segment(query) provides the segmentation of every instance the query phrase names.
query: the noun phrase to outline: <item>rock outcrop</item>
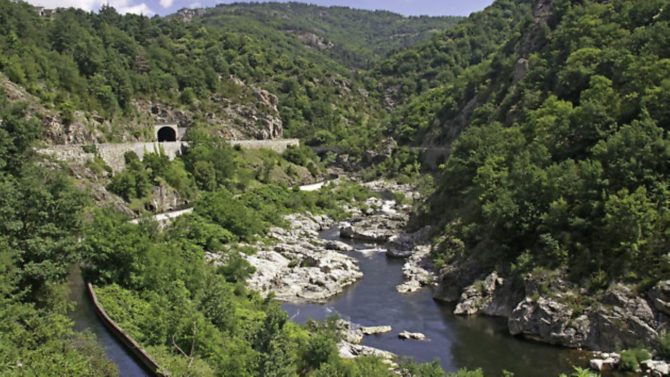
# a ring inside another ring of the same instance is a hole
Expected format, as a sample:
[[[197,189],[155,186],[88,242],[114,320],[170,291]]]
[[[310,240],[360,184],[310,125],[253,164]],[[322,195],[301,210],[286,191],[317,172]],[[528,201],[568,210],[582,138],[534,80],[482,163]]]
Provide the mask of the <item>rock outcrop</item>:
[[[366,242],[381,243],[387,242],[398,235],[403,227],[407,225],[409,207],[397,204],[395,200],[384,200],[375,197],[368,199],[365,203],[366,209],[359,213],[354,213],[354,218],[348,222],[344,222],[339,225],[340,236],[344,238],[354,239]]]
[[[319,238],[319,232],[333,225],[333,219],[323,216],[291,215],[285,218],[290,224],[290,229],[273,228],[269,235],[278,242],[272,245],[256,244],[257,254],[244,257],[257,271],[246,281],[250,287],[264,294],[273,293],[277,299],[292,302],[322,302],[339,293],[347,286],[360,279],[363,275],[354,259],[339,252],[327,249],[323,240]]]
[[[366,327],[361,327],[361,330],[364,335],[376,335],[391,332],[393,327],[389,326],[368,326]]]
[[[400,339],[407,340],[416,340],[423,341],[427,339],[424,333],[414,332],[402,331],[404,332],[399,333],[398,336]]]
[[[471,315],[486,311],[493,311],[489,308],[493,303],[494,297],[497,288],[502,287],[504,282],[503,278],[498,276],[498,274],[494,271],[483,280],[479,280],[466,288],[461,295],[459,302],[454,310],[454,314],[459,315]]]
[[[643,344],[652,346],[656,344],[658,336],[657,329],[659,325],[655,318],[654,312],[648,302],[643,298],[634,294],[630,289],[622,285],[615,285],[607,291],[603,299],[590,310],[589,317],[591,323],[589,337],[586,343],[587,347],[600,350],[618,350]]]
[[[412,293],[424,287],[434,285],[437,276],[431,271],[433,270],[430,256],[431,250],[431,245],[417,245],[412,247],[412,254],[407,260],[402,269],[405,282],[404,282],[396,287],[397,291],[401,293]]]
[[[657,344],[659,332],[668,326],[667,307],[670,290],[668,282],[662,281],[647,293],[648,299],[635,293],[628,287],[618,284],[586,302],[579,297],[588,294],[563,278],[565,271],[519,275],[506,278],[495,272],[484,275],[475,264],[461,263],[448,266],[441,271],[440,282],[436,294],[438,299],[456,303],[454,313],[460,315],[480,314],[507,317],[510,334],[542,342],[568,347],[587,348],[597,350],[619,350],[644,344],[653,347]]]
[[[349,343],[341,340],[338,344],[338,349],[340,357],[347,359],[351,359],[364,356],[371,356],[378,357],[392,368],[397,367],[397,365],[394,361],[396,355],[390,352],[367,346]]]
[[[511,335],[521,335],[527,338],[552,344],[574,347],[582,346],[588,335],[588,318],[581,316],[572,321],[573,310],[566,305],[548,298],[541,297],[537,300],[527,298],[516,307],[508,319],[508,327]]]
[[[663,281],[659,281],[650,291],[648,295],[654,308],[664,316],[670,316],[670,280]]]

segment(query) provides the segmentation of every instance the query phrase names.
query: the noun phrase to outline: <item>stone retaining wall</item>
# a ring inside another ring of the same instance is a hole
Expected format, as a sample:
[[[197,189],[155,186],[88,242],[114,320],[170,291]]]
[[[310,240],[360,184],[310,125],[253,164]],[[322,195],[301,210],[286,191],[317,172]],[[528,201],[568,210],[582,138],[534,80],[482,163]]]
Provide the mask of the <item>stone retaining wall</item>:
[[[57,145],[37,150],[40,153],[51,156],[59,160],[80,163],[85,163],[94,159],[96,152],[114,172],[119,172],[125,168],[125,161],[124,157],[125,153],[132,151],[136,153],[141,160],[146,153],[157,153],[161,151],[171,160],[181,154],[183,147],[187,145],[183,142],[141,143],[98,144],[83,145],[79,144],[65,145]],[[95,152],[91,151],[87,152],[88,147],[92,148]]]
[[[278,153],[282,153],[287,150],[289,146],[299,146],[300,144],[299,139],[274,139],[270,140],[232,140],[228,142],[234,146],[240,145],[239,146],[244,149],[269,149],[274,151]]]
[[[135,152],[142,161],[145,153],[157,153],[162,150],[165,155],[172,160],[182,153],[182,148],[189,145],[185,142],[176,141],[178,142],[157,142],[147,143],[139,142],[135,143],[97,144],[84,145],[80,144],[62,145],[55,145],[47,148],[37,149],[39,153],[50,156],[62,161],[74,162],[83,164],[94,159],[96,153],[109,165],[115,173],[121,171],[125,168],[124,154],[131,151]],[[232,145],[238,145],[244,149],[269,149],[281,154],[290,146],[300,146],[299,139],[276,139],[274,140],[238,140],[228,141]],[[95,153],[84,151],[89,147],[94,149]]]
[[[87,292],[92,302],[94,310],[104,325],[112,334],[116,338],[127,348],[136,359],[151,375],[161,377],[166,377],[170,375],[165,373],[154,359],[129,335],[122,329],[118,325],[115,321],[111,319],[99,303],[97,297],[91,284],[87,282]]]

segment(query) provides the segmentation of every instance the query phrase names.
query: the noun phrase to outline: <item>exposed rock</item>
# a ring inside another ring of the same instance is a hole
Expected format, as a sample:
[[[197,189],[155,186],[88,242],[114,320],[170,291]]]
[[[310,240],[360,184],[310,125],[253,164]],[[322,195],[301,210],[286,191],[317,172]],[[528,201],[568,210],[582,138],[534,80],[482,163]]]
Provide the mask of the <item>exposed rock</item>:
[[[257,269],[247,282],[249,286],[263,294],[274,293],[279,300],[298,302],[322,302],[339,293],[347,286],[360,279],[363,275],[354,259],[338,252],[326,249],[324,241],[319,238],[319,231],[327,228],[334,221],[324,216],[307,215],[292,215],[284,217],[290,224],[290,229],[273,228],[269,235],[277,240],[276,244],[268,246],[261,243],[256,245],[257,254],[244,257]]]
[[[419,281],[415,280],[409,280],[397,286],[396,285],[396,290],[400,293],[412,293],[418,291],[423,288],[422,284]]]
[[[389,246],[388,255],[392,257],[405,258],[409,257],[418,250],[414,248],[418,245],[428,244],[430,240],[429,241],[428,237],[433,227],[427,226],[414,233],[402,233],[392,237],[389,241]]]
[[[655,320],[654,314],[647,301],[636,295],[623,285],[616,285],[609,289],[598,304],[583,309],[583,313],[576,317],[569,306],[560,302],[563,297],[560,292],[554,292],[556,298],[540,297],[537,301],[527,298],[516,307],[508,319],[510,333],[545,342],[570,347],[587,347],[593,349],[623,349],[643,344],[655,346],[658,335],[658,324]]]
[[[492,304],[496,288],[502,286],[504,282],[503,278],[498,276],[498,274],[494,271],[485,278],[485,279],[477,281],[465,289],[461,295],[460,300],[455,309],[453,314],[460,315],[471,315],[479,313],[483,309]]]
[[[345,320],[340,319],[336,323],[336,327],[340,333],[343,340],[349,343],[354,344],[358,344],[362,342],[364,335],[361,329],[350,322]]]
[[[610,353],[594,352],[594,358],[589,361],[589,365],[590,369],[602,372],[614,371],[618,369],[621,358],[619,354],[615,353]],[[649,359],[641,361],[640,360],[638,372],[645,376],[662,377],[670,375],[670,366],[666,361]]]
[[[379,212],[371,216],[356,220],[352,222],[345,222],[340,224],[340,236],[345,238],[356,239],[361,241],[381,243],[386,242],[396,235],[402,227],[406,225],[407,217],[405,213],[393,213],[389,212]]]
[[[659,281],[650,291],[648,295],[655,309],[664,314],[665,315],[670,316],[670,280],[666,280],[664,281]]]
[[[605,358],[603,359],[591,359],[589,362],[589,367],[594,370],[601,372],[608,371],[612,371],[616,369],[618,361],[612,358]]]
[[[432,264],[430,257],[431,247],[428,245],[421,245],[417,246],[414,246],[412,255],[406,262],[403,267],[403,275],[406,281],[395,288],[401,293],[410,293],[418,290],[425,286],[434,285],[436,278],[435,274],[432,271]]]
[[[400,184],[396,182],[385,180],[378,180],[362,183],[363,186],[368,188],[373,191],[381,193],[400,193],[404,194],[407,198],[412,199],[416,199],[420,198],[420,193],[414,190],[413,186],[409,184]]]
[[[523,58],[519,58],[519,59],[515,65],[514,69],[513,80],[515,83],[523,79],[526,75],[529,69],[529,63],[528,59]]]
[[[508,327],[511,335],[521,335],[527,338],[549,343],[573,347],[580,347],[588,337],[589,323],[587,318],[580,316],[575,321],[571,321],[573,312],[567,305],[545,297],[540,297],[537,301],[527,298],[516,307],[508,319]]]
[[[290,30],[289,32],[294,34],[299,40],[307,46],[319,50],[328,50],[336,46],[330,41],[314,33],[297,30]]]
[[[361,327],[361,330],[364,335],[376,335],[391,332],[393,327],[389,326],[368,326],[366,327]]]
[[[344,252],[349,252],[354,250],[354,247],[344,242],[335,240],[327,240],[324,245],[326,249]]]
[[[425,334],[417,332],[412,332],[404,331],[400,333],[399,332],[398,336],[400,339],[407,340],[417,340],[421,341],[426,340],[426,338]]]
[[[450,264],[440,271],[440,276],[438,280],[438,284],[433,296],[437,300],[448,302],[457,302],[459,299],[463,289],[469,285],[481,275],[481,267],[476,263],[466,262],[464,263],[458,263]]]
[[[188,203],[184,198],[182,198],[178,191],[165,183],[159,185],[154,187],[152,192],[151,203],[152,208],[150,208],[153,212],[158,213],[173,211],[179,208],[185,207]]]
[[[367,346],[352,344],[341,340],[338,344],[338,349],[340,357],[348,359],[352,359],[357,357],[366,356],[373,356],[381,358],[383,362],[387,364],[391,367],[397,367],[397,364],[393,361],[396,357],[396,355],[390,352]]]
[[[607,291],[601,305],[596,306],[590,314],[591,327],[587,346],[596,349],[622,349],[636,346],[640,344],[652,345],[656,344],[658,333],[655,329],[657,325],[653,312],[647,301],[640,297],[633,294],[630,289],[622,285],[615,285]]]

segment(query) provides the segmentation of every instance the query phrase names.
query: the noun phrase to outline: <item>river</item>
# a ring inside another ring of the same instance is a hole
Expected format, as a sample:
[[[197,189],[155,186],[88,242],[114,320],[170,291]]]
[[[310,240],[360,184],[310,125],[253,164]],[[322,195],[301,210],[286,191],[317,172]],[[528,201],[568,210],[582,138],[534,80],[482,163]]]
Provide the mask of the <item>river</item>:
[[[505,320],[492,318],[478,317],[467,318],[453,316],[453,306],[433,301],[431,289],[424,289],[412,294],[399,294],[394,287],[403,282],[402,268],[404,261],[387,257],[383,252],[374,251],[365,253],[355,252],[350,254],[358,260],[365,277],[325,304],[300,304],[284,303],[284,308],[295,321],[303,323],[309,319],[322,320],[336,313],[342,318],[363,326],[390,325],[393,329],[391,333],[365,337],[363,344],[389,351],[421,361],[438,360],[446,371],[454,371],[465,366],[472,369],[482,368],[487,376],[500,376],[503,369],[514,372],[516,377],[549,377],[572,371],[572,365],[585,365],[584,353],[522,340],[508,335]],[[430,340],[423,342],[398,339],[397,334],[404,330],[424,333]],[[351,244],[358,250],[373,249],[379,246],[352,241],[342,240]],[[322,233],[322,237],[328,239],[339,239],[338,230],[334,228]]]

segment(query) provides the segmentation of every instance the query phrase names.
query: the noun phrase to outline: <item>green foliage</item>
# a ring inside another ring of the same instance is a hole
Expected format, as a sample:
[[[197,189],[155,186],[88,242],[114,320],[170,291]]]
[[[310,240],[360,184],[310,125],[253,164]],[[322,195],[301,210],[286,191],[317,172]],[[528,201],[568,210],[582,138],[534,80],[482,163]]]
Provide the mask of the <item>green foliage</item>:
[[[658,354],[661,358],[666,359],[670,359],[670,332],[665,331],[667,332],[664,332],[659,335],[658,344],[659,344],[658,349]]]
[[[596,373],[595,373],[588,369],[576,367],[574,367],[574,371],[569,376],[570,377],[597,377],[600,375]],[[561,374],[560,377],[569,377],[565,374]]]
[[[6,107],[2,97],[0,104],[0,194],[3,199],[0,203],[0,319],[0,375],[28,375],[51,376],[71,375],[86,376],[113,376],[119,373],[105,357],[104,353],[89,337],[75,333],[66,314],[70,307],[64,283],[70,265],[79,259],[74,247],[81,224],[81,212],[85,203],[82,193],[76,189],[63,171],[38,159],[32,148],[42,131],[38,123],[26,119],[22,108]]]
[[[377,99],[368,95],[357,69],[370,66],[393,50],[429,39],[434,32],[452,26],[458,18],[446,17],[405,17],[387,12],[373,12],[341,8],[325,8],[301,4],[222,5],[208,9],[188,22],[180,21],[178,16],[149,18],[133,14],[120,15],[111,6],[97,13],[65,8],[49,18],[39,17],[29,4],[1,0],[0,6],[0,56],[0,71],[9,79],[37,97],[45,107],[57,109],[64,124],[74,122],[75,110],[93,113],[116,124],[105,136],[113,140],[120,139],[146,122],[145,103],[150,102],[171,108],[187,107],[197,121],[206,120],[209,114],[230,111],[228,103],[245,106],[261,113],[268,113],[268,105],[258,101],[259,88],[278,96],[278,107],[286,136],[302,138],[314,144],[327,143],[359,155],[381,136],[383,113]],[[244,130],[249,137],[268,131],[259,128]],[[221,125],[211,125],[210,129],[219,134],[224,131]]]
[[[471,373],[464,369],[448,375],[441,369],[438,362],[436,361],[426,364],[420,364],[412,362],[402,365],[401,374],[404,377],[416,377],[414,376],[431,377],[478,377],[482,375],[481,372],[472,372],[477,374],[468,374]]]
[[[250,240],[256,235],[263,234],[264,230],[263,222],[257,213],[244,205],[240,200],[236,198],[227,190],[222,189],[213,193],[206,193],[201,196],[195,204],[195,212],[199,215],[229,231],[238,237],[243,240]]]
[[[391,95],[394,102],[403,106],[392,115],[392,129],[397,137],[404,141],[412,141],[416,132],[432,124],[432,117],[436,115],[444,105],[453,100],[447,95],[452,86],[459,86],[459,76],[468,68],[483,62],[517,31],[520,25],[527,16],[532,2],[524,1],[499,0],[483,11],[475,13],[447,30],[434,34],[430,40],[407,49],[398,51],[379,64],[372,74]],[[445,87],[438,87],[445,83],[449,84]]]
[[[457,17],[404,17],[387,11],[366,11],[344,7],[334,7],[324,8],[301,3],[283,4],[279,3],[253,4],[238,3],[231,5],[220,4],[209,12],[206,22],[226,27],[235,31],[241,21],[257,20],[266,25],[306,40],[306,44],[310,45],[309,36],[314,35],[334,45],[324,51],[330,57],[351,68],[363,68],[392,52],[430,38],[436,30],[445,29],[455,24],[461,18]],[[291,82],[286,82],[286,90],[290,89]]]
[[[624,371],[638,371],[640,362],[651,359],[651,354],[646,350],[642,348],[634,348],[621,352],[621,360],[619,366],[620,369]]]
[[[655,99],[669,66],[661,62],[670,58],[670,41],[655,37],[668,29],[668,21],[658,3],[650,0],[634,5],[628,1],[567,3],[553,10],[546,29],[519,23],[520,33],[508,34],[504,43],[486,62],[466,69],[457,79],[442,87],[446,95],[437,99],[445,105],[423,124],[441,124],[442,128],[428,127],[425,133],[408,133],[420,139],[424,138],[453,147],[424,218],[455,226],[452,237],[463,241],[465,248],[463,257],[474,258],[487,267],[500,266],[502,261],[514,271],[529,271],[536,267],[553,269],[567,267],[574,281],[593,289],[605,288],[613,281],[623,281],[646,286],[669,276],[670,272],[662,263],[670,220],[668,186],[670,175],[670,143],[663,107]],[[519,50],[528,51],[528,70],[512,81],[519,68]],[[636,6],[655,10],[641,19]],[[453,256],[444,253],[437,258],[446,262]],[[524,35],[531,35],[538,40],[530,45]]]

